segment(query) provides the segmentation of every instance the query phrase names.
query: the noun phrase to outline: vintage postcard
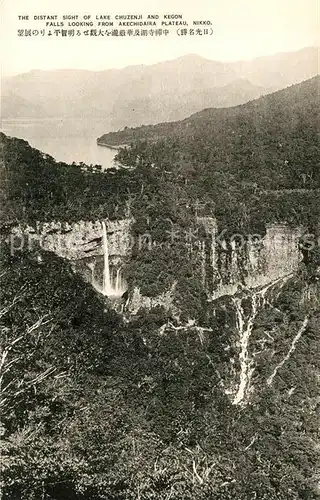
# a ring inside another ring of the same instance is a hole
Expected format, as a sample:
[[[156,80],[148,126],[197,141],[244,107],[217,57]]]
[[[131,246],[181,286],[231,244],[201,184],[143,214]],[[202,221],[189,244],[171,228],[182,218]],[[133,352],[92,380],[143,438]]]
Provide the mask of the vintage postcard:
[[[319,460],[320,219],[319,10],[318,0],[201,0],[194,2],[159,0],[80,1],[70,0],[2,0],[0,10],[2,42],[1,61],[0,199],[1,207],[0,371],[1,499],[13,500],[312,500],[320,497]]]

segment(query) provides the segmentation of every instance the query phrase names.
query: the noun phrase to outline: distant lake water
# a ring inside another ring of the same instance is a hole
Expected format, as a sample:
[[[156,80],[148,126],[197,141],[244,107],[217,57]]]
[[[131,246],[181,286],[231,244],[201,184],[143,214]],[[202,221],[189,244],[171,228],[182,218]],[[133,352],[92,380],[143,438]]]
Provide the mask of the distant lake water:
[[[103,134],[111,131],[108,120],[52,118],[46,119],[6,119],[1,121],[1,130],[7,135],[20,138],[28,141],[31,146],[53,157],[58,161],[62,161],[70,164],[73,162],[77,163],[82,162],[87,164],[100,165],[105,169],[114,166],[113,161],[116,151],[105,147],[97,146],[96,139]]]

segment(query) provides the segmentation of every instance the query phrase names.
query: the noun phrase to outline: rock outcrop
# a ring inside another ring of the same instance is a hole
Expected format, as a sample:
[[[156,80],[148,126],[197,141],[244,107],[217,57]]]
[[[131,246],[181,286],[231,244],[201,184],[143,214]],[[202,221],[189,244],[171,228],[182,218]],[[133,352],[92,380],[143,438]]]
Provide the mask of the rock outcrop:
[[[279,278],[292,274],[297,270],[300,261],[299,240],[303,232],[303,228],[292,228],[285,224],[268,224],[264,238],[253,235],[245,238],[240,235],[234,235],[228,239],[219,234],[216,220],[212,217],[198,217],[195,223],[205,231],[205,237],[190,243],[190,253],[197,252],[200,263],[201,280],[210,302],[224,295],[234,295],[241,287],[254,288],[263,286]],[[75,271],[81,273],[99,292],[103,293],[103,286],[104,268],[106,264],[103,236],[103,226],[105,222],[108,247],[108,261],[111,285],[116,289],[121,281],[121,291],[127,288],[123,269],[130,257],[135,242],[130,230],[134,219],[127,219],[112,221],[81,221],[72,224],[56,222],[37,224],[36,228],[18,226],[13,229],[11,236],[11,250],[19,250],[26,246],[30,249],[36,245],[61,257],[70,261]],[[170,290],[156,298],[143,297],[138,287],[128,291],[127,309],[134,314],[141,308],[150,308],[161,304],[167,309],[174,308],[174,290]]]
[[[219,234],[217,226],[214,219],[206,218],[199,218],[198,221],[204,228],[208,237],[202,241],[197,246],[201,263],[201,269],[202,281],[209,297],[213,300],[224,295],[234,295],[239,287],[252,288],[263,286],[281,277],[289,275],[297,270],[301,259],[299,247],[299,240],[303,233],[303,227],[292,228],[286,224],[267,224],[266,233],[263,237],[257,234],[244,236],[240,234],[233,235],[229,238],[224,238],[223,234]]]

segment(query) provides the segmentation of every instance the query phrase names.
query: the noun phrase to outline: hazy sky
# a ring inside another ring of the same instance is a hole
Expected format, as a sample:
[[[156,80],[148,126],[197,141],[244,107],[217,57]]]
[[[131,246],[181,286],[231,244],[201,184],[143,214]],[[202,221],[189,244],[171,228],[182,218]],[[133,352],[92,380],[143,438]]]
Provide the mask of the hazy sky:
[[[193,0],[118,0],[112,3],[105,0],[0,0],[2,42],[1,53],[2,75],[9,75],[36,69],[76,68],[95,70],[124,67],[133,64],[147,64],[170,59],[189,53],[196,53],[209,59],[224,60],[233,60],[250,59],[258,56],[296,50],[307,46],[318,45],[319,21],[319,0]],[[182,13],[187,21],[211,19],[215,34],[205,37],[180,37],[176,35],[166,38],[82,38],[71,39],[61,38],[21,38],[17,36],[18,28],[34,27],[35,23],[29,24],[18,21],[18,15],[91,14],[149,14]]]

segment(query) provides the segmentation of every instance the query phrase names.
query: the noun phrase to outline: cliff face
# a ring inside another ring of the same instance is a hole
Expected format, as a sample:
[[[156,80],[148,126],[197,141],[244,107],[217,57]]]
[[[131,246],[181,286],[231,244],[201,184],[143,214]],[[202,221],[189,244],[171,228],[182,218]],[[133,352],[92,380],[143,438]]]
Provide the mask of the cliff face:
[[[100,292],[106,295],[105,270],[106,256],[108,260],[108,270],[111,289],[118,294],[126,289],[126,283],[123,274],[123,266],[126,259],[130,254],[132,244],[130,233],[131,219],[125,219],[114,221],[105,221],[107,236],[107,250],[103,240],[103,221],[80,221],[74,224],[62,223],[54,221],[49,223],[37,224],[36,228],[19,226],[13,229],[11,237],[11,248],[16,249],[25,247],[32,249],[39,245],[42,249],[53,252],[59,256],[70,261],[75,271],[78,272]]]
[[[291,228],[282,224],[273,224],[266,227],[266,234],[263,239],[255,239],[254,237],[245,241],[240,241],[240,246],[236,239],[229,244],[224,240],[217,250],[216,246],[212,251],[212,262],[213,280],[212,297],[213,299],[223,295],[233,295],[240,284],[248,288],[253,288],[263,286],[270,282],[282,277],[289,275],[297,270],[301,258],[298,243],[303,231],[303,228]]]
[[[35,228],[17,226],[11,235],[16,249],[24,244],[37,245],[70,261],[75,272],[79,273],[100,293],[110,299],[118,312],[125,312],[128,319],[143,309],[149,310],[160,306],[170,313],[170,318],[159,329],[160,336],[171,331],[195,332],[202,344],[211,341],[213,334],[216,348],[226,355],[220,360],[221,384],[224,392],[234,405],[246,405],[259,390],[257,380],[260,376],[257,367],[265,364],[264,357],[273,356],[272,347],[277,341],[284,344],[289,353],[273,364],[273,371],[267,370],[268,376],[261,385],[271,386],[278,372],[286,362],[295,346],[307,327],[307,315],[293,327],[298,331],[288,347],[280,329],[276,337],[262,326],[271,322],[274,330],[279,329],[277,321],[281,311],[274,305],[287,284],[298,269],[301,258],[299,247],[299,239],[303,232],[303,228],[292,228],[283,224],[267,225],[264,238],[251,237],[244,240],[238,234],[230,238],[220,236],[215,218],[207,217],[196,219],[196,224],[203,230],[198,240],[187,242],[190,259],[200,272],[201,283],[209,303],[215,301],[212,308],[208,303],[209,323],[203,324],[192,316],[191,310],[185,315],[179,304],[179,282],[175,281],[172,286],[156,297],[145,296],[134,282],[128,289],[125,267],[132,257],[135,241],[131,232],[132,219],[112,221],[80,221],[74,224],[62,224],[55,222],[39,225]],[[319,307],[319,285],[315,283],[307,286],[301,285],[299,306],[304,310]]]
[[[225,295],[233,295],[241,288],[257,288],[293,273],[297,270],[301,258],[298,243],[303,228],[291,228],[284,224],[267,225],[265,237],[258,239],[256,234],[244,240],[239,234],[227,239],[219,235],[216,220],[210,217],[197,218],[197,224],[204,229],[206,237],[190,244],[190,255],[196,252],[200,263],[201,280],[209,300],[214,300]],[[82,274],[99,292],[110,295],[106,287],[105,278],[110,281],[111,290],[118,288],[119,294],[127,289],[123,269],[131,254],[134,242],[131,232],[132,218],[113,221],[82,221],[72,224],[54,222],[38,224],[36,228],[17,226],[12,233],[12,242],[15,249],[28,244],[29,248],[36,244],[45,250],[54,252],[59,256],[72,262],[74,270]],[[138,287],[128,291],[127,309],[134,314],[142,307],[150,308],[160,304],[168,310],[174,310],[174,287],[155,299],[142,296]],[[103,237],[103,226],[105,222],[106,241]]]
[[[24,238],[23,244],[27,244],[29,247],[36,242],[45,250],[54,252],[59,256],[68,260],[74,260],[85,259],[89,257],[103,255],[102,237],[103,229],[101,220],[96,221],[81,221],[72,224],[57,222],[55,221],[48,223],[37,224],[36,228],[19,226],[13,229],[12,233],[17,239]],[[107,226],[109,255],[115,257],[123,257],[127,255],[130,249],[130,228],[132,221],[131,219],[124,219],[115,221],[105,221]]]
[[[299,246],[299,239],[303,233],[303,227],[292,228],[285,224],[267,224],[265,236],[255,235],[244,236],[240,234],[233,235],[229,238],[224,237],[223,233],[219,233],[217,225],[213,218],[197,218],[197,223],[204,228],[207,237],[192,244],[190,249],[192,253],[197,252],[200,263],[201,280],[208,297],[214,300],[224,295],[234,295],[239,288],[254,288],[263,286],[277,279],[294,273],[298,268],[301,257]]]

